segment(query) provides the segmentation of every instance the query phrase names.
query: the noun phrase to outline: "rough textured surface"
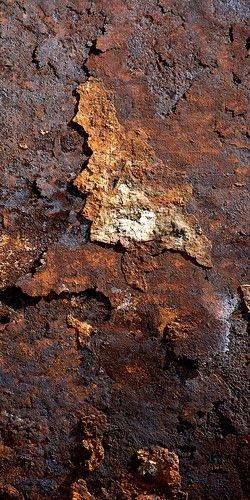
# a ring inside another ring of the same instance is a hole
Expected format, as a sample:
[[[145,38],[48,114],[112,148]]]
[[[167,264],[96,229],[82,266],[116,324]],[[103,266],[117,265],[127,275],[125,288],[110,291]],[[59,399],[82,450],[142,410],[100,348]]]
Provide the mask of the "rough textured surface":
[[[112,244],[121,243],[126,247],[130,246],[131,242],[146,242],[155,241],[161,243],[160,247],[185,252],[204,266],[211,267],[210,244],[206,237],[202,236],[202,231],[194,217],[185,215],[180,207],[190,201],[192,190],[192,185],[185,185],[171,190],[167,185],[159,184],[159,179],[164,167],[162,162],[158,162],[153,150],[144,140],[142,128],[138,131],[125,131],[118,121],[115,107],[111,98],[98,80],[90,78],[87,83],[80,86],[78,90],[80,97],[79,110],[74,121],[83,127],[84,131],[88,134],[88,144],[93,152],[85,170],[76,178],[75,185],[81,190],[88,195],[83,213],[92,222],[91,229],[91,240]]]
[[[179,461],[177,455],[168,451],[167,449],[158,446],[150,450],[146,449],[137,450],[136,457],[138,465],[138,470],[143,478],[149,478],[154,481],[155,480],[161,484],[165,486],[165,488],[169,490],[167,494],[172,494],[175,488],[178,490],[180,486]]]
[[[249,8],[246,0],[144,0],[37,0],[1,1],[1,111],[0,244],[0,329],[1,359],[0,450],[1,468],[0,497],[4,499],[138,500],[189,499],[247,499],[249,494],[247,480],[247,316],[249,312],[249,279],[247,275],[248,151],[247,106],[249,33],[248,28]]]

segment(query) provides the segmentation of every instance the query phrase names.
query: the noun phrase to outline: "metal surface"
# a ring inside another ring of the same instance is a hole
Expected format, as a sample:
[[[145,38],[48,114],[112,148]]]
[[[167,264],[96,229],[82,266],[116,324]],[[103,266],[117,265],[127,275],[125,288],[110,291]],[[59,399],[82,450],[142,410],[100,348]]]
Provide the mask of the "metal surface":
[[[1,377],[0,452],[2,467],[0,497],[4,499],[115,499],[134,500],[247,498],[247,437],[246,408],[247,314],[249,310],[249,287],[247,283],[247,109],[248,5],[244,0],[231,1],[141,0],[10,1],[1,2],[1,99],[0,304]]]

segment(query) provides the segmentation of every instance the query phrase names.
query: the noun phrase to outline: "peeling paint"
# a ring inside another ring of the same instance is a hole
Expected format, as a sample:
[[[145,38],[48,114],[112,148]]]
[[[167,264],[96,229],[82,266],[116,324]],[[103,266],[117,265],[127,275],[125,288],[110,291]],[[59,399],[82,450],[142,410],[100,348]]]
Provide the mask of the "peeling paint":
[[[153,149],[149,146],[144,131],[127,130],[119,123],[115,107],[112,101],[112,97],[105,89],[102,83],[96,79],[90,78],[86,83],[79,86],[78,90],[80,97],[79,108],[74,121],[83,127],[88,136],[88,144],[93,152],[86,167],[75,180],[76,187],[88,195],[83,212],[85,216],[92,221],[91,232],[92,241],[114,244],[120,241],[128,250],[134,242],[144,242],[157,241],[162,248],[183,252],[193,258],[201,265],[211,268],[211,244],[198,225],[195,217],[186,213],[185,205],[192,197],[192,188],[188,185],[183,185],[178,188],[166,190],[159,184],[151,183],[148,174],[154,168],[159,171],[164,169],[164,164],[158,160]]]

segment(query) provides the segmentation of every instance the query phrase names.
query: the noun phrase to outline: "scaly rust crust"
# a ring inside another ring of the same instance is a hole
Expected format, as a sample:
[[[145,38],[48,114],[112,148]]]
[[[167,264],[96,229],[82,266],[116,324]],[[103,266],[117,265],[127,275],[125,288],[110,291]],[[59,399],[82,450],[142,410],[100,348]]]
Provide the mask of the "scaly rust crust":
[[[1,3],[1,75],[0,276],[0,449],[1,469],[0,498],[24,500],[209,500],[248,498],[247,385],[247,317],[249,313],[249,282],[247,274],[248,190],[248,128],[247,124],[249,35],[247,0],[36,0],[6,0]]]
[[[88,134],[88,143],[93,153],[86,167],[77,178],[75,183],[78,188],[88,195],[83,214],[92,222],[91,229],[91,240],[112,244],[120,242],[127,248],[134,242],[144,242],[157,241],[162,248],[184,252],[205,267],[211,267],[211,243],[202,233],[200,226],[194,217],[186,214],[184,208],[192,195],[192,185],[184,185],[179,188],[165,190],[159,182],[155,183],[154,178],[160,179],[164,166],[162,162],[158,160],[152,148],[148,145],[145,134],[141,129],[137,131],[126,130],[119,122],[112,98],[105,89],[102,83],[96,79],[90,78],[86,83],[79,86],[78,91],[80,97],[79,108],[74,121],[83,127],[84,131]]]

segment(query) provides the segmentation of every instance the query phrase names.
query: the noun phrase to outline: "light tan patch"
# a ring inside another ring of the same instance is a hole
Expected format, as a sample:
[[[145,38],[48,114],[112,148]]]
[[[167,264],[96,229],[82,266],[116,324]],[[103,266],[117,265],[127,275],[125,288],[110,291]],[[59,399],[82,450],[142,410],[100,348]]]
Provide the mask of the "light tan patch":
[[[86,204],[84,208],[84,215],[92,221],[91,230],[91,240],[100,242],[114,244],[120,241],[127,249],[135,242],[145,242],[156,241],[164,248],[184,252],[194,259],[202,266],[211,267],[211,243],[203,234],[194,217],[186,213],[184,207],[191,198],[192,194],[192,187],[187,184],[167,190],[160,182],[152,181],[154,171],[159,172],[164,170],[164,164],[157,159],[153,150],[147,142],[147,138],[142,131],[127,130],[119,123],[115,107],[112,101],[112,97],[107,92],[100,81],[91,77],[86,83],[79,86],[78,90],[80,97],[79,107],[74,121],[83,127],[88,136],[88,143],[93,153],[90,158],[86,169],[81,172],[75,181],[76,186],[82,191],[88,194]]]
[[[85,321],[81,321],[76,318],[70,314],[67,317],[67,322],[70,327],[74,328],[77,334],[77,337],[80,344],[83,348],[85,346],[89,338],[93,332],[93,328],[90,324]]]

